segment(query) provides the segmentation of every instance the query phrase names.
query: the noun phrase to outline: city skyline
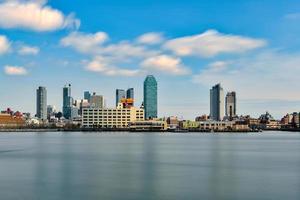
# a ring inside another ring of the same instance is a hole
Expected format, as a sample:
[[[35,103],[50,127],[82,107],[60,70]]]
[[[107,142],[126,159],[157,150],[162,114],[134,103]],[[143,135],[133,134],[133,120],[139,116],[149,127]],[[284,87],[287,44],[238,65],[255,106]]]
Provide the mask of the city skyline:
[[[114,88],[134,88],[137,106],[143,101],[143,88],[141,84],[146,74],[153,74],[159,81],[159,116],[176,116],[192,119],[199,115],[209,113],[209,96],[207,92],[212,85],[220,82],[227,91],[236,91],[238,95],[238,114],[249,114],[256,117],[267,110],[276,118],[300,109],[300,95],[297,91],[297,75],[300,71],[299,63],[300,45],[299,35],[300,7],[299,2],[291,0],[275,3],[271,0],[246,2],[242,1],[230,2],[218,5],[218,1],[155,1],[142,3],[135,1],[99,1],[92,0],[88,5],[82,1],[72,5],[67,0],[58,1],[18,0],[12,1],[2,0],[0,4],[0,108],[4,110],[8,107],[25,112],[35,113],[35,89],[41,85],[47,87],[48,103],[61,109],[61,89],[63,84],[70,83],[74,86],[72,93],[75,99],[82,97],[82,91],[95,91],[107,98],[110,107],[114,105]],[[47,10],[44,16],[37,14],[32,19],[25,13],[37,13]],[[51,24],[47,19],[52,17]]]

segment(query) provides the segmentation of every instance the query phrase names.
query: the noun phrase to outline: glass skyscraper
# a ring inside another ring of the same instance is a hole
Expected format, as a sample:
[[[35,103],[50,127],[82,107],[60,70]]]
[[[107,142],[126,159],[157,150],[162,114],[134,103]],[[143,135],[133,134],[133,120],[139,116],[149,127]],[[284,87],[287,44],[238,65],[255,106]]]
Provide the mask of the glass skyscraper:
[[[126,96],[128,100],[129,98],[134,99],[134,88],[130,88],[128,89],[127,90],[126,94],[127,92],[127,96]]]
[[[41,86],[37,89],[36,94],[36,115],[39,119],[43,120],[47,120],[47,92],[45,87],[41,87]]]
[[[120,104],[121,99],[126,98],[126,95],[125,90],[121,89],[116,89],[116,106],[117,106],[119,102]]]
[[[72,109],[71,111],[73,104],[73,98],[71,96],[71,84],[68,84],[64,86],[63,91],[63,117],[67,119],[71,119],[71,115]]]
[[[89,103],[91,98],[91,93],[89,91],[85,91],[84,94],[84,99],[88,101]]]
[[[211,90],[210,91],[210,116],[212,120],[219,121],[223,120],[224,114],[224,94],[223,89],[221,86],[221,84],[216,84],[218,85],[213,86]]]
[[[157,82],[154,76],[152,75],[148,75],[145,80],[144,83],[144,103],[145,115],[145,119],[157,118]]]

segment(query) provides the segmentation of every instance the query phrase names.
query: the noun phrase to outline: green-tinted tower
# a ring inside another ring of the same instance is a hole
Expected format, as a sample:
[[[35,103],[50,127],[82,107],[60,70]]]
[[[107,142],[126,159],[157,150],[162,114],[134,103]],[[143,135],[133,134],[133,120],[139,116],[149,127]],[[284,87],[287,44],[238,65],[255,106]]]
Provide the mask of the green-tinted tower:
[[[145,118],[148,119],[157,118],[157,82],[154,76],[152,75],[148,75],[145,80],[144,83],[144,100]]]

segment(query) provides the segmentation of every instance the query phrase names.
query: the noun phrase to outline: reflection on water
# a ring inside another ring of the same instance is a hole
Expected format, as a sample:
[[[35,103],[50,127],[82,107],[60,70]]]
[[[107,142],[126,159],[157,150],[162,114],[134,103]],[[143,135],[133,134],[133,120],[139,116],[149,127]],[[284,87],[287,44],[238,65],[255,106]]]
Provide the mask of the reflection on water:
[[[6,200],[15,199],[73,199],[140,199],[226,199],[230,200],[241,199],[245,200],[262,199],[280,200],[285,199],[300,199],[300,134],[292,133],[244,134],[158,134],[108,133],[37,133],[23,134],[5,133],[0,135],[0,186],[1,198]]]

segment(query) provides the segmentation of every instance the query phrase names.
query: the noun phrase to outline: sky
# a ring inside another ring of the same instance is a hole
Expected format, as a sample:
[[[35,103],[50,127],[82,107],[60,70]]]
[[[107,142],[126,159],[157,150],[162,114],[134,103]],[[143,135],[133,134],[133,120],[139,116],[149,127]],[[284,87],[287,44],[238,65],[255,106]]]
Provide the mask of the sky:
[[[136,105],[141,105],[143,98],[143,82],[147,74],[153,74],[158,82],[158,104],[160,117],[176,115],[180,118],[190,119],[203,114],[209,114],[209,90],[214,84],[221,83],[225,92],[237,91],[237,114],[242,115],[249,114],[255,118],[268,110],[277,119],[286,114],[300,110],[300,96],[298,78],[300,71],[300,0],[209,0],[142,0],[71,0],[0,0],[0,109],[10,108],[24,112],[35,114],[36,90],[37,86],[46,86],[48,95],[48,105],[55,105],[60,111],[62,106],[62,87],[68,83],[72,83],[72,96],[76,99],[82,99],[84,91],[92,91],[105,96],[108,107],[114,106],[116,88],[135,87]]]

